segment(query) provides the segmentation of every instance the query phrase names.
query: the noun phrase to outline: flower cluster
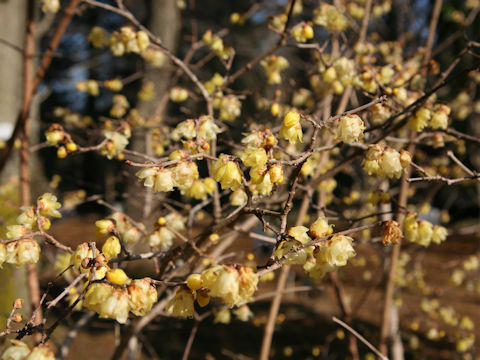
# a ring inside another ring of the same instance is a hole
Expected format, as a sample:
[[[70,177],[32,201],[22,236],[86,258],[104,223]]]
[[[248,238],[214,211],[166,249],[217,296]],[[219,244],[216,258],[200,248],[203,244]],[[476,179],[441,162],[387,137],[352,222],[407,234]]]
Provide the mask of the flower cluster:
[[[418,132],[422,131],[427,126],[433,129],[441,129],[445,130],[448,126],[448,120],[451,110],[447,105],[440,104],[436,104],[432,110],[426,107],[422,107],[417,110],[413,116],[408,119],[408,124],[411,130]]]
[[[54,146],[58,147],[57,152],[57,156],[60,158],[65,158],[68,153],[76,151],[78,148],[77,144],[73,141],[71,137],[68,133],[64,131],[63,127],[59,124],[52,124],[49,128],[45,133],[45,136],[48,144]]]
[[[290,33],[292,37],[294,37],[297,42],[305,43],[306,42],[314,37],[314,31],[311,23],[307,22],[302,22],[297,24],[292,28]]]
[[[340,57],[335,59],[332,65],[326,68],[322,65],[320,68],[321,72],[321,80],[314,81],[315,78],[312,78],[312,86],[317,92],[329,94],[333,91],[335,94],[339,94],[343,93],[345,86],[351,85],[356,75],[355,68],[353,60],[344,57]]]
[[[265,132],[254,132],[242,140],[247,146],[240,156],[242,161],[246,166],[251,167],[250,172],[250,176],[251,182],[250,189],[253,193],[257,193],[261,195],[268,195],[271,193],[274,183],[283,183],[283,168],[281,164],[267,164],[268,157],[266,149],[270,148],[269,144],[264,141],[265,134],[268,140],[269,135]],[[255,145],[264,146],[259,148]],[[276,144],[276,139],[272,138],[273,139]]]
[[[3,353],[1,359],[4,360],[55,360],[55,353],[51,348],[49,344],[44,344],[36,346],[31,349],[23,342],[19,340],[10,340],[11,346],[6,349]]]
[[[175,232],[180,232],[185,230],[185,225],[186,219],[177,212],[173,212],[164,217],[160,217],[155,224],[157,228],[152,232],[148,235],[147,240],[148,245],[152,247],[159,247],[163,251],[170,249],[173,244],[173,241],[175,237]]]
[[[137,243],[140,239],[143,228],[143,224],[133,224],[129,217],[123,213],[119,212],[113,212],[108,218],[114,221],[115,236],[120,236],[123,241],[128,244],[133,244]],[[101,230],[100,233],[103,235],[110,235],[114,232],[110,231],[102,234]]]
[[[127,53],[135,53],[140,55],[154,67],[161,67],[165,61],[165,55],[160,51],[149,47],[150,41],[147,33],[141,30],[137,32],[130,26],[125,26],[121,28],[119,32],[115,31],[110,36],[106,30],[98,26],[94,26],[89,34],[88,39],[95,48],[104,48],[108,46],[114,56],[122,56]]]
[[[194,305],[195,299],[201,308],[205,306],[209,303],[211,297],[217,297],[221,298],[224,304],[231,307],[250,301],[257,288],[258,278],[251,268],[243,266],[215,265],[203,271],[201,274],[191,274],[187,279],[187,287],[182,286],[178,288],[174,297],[169,303],[166,308],[167,313],[179,317],[193,317]]]
[[[195,180],[188,190],[186,192],[187,195],[197,200],[205,200],[208,195],[212,194],[215,190],[217,186],[215,181],[211,178],[207,177],[207,178]]]
[[[223,41],[221,37],[215,34],[211,30],[207,30],[202,37],[203,42],[210,47],[211,50],[220,58],[224,60],[228,60],[232,53],[232,48],[226,45]]]
[[[241,107],[242,105],[240,101],[237,96],[231,94],[227,95],[224,95],[219,92],[217,92],[213,101],[213,107],[219,110],[219,119],[224,121],[231,122],[241,115]]]
[[[285,264],[305,264],[308,256],[312,254],[315,246],[310,246],[305,248],[297,249],[298,246],[304,245],[311,241],[311,239],[308,235],[309,228],[302,226],[297,226],[289,229],[287,233],[288,235],[288,239],[281,242],[274,251],[274,255],[279,259],[285,258]]]
[[[140,181],[144,181],[144,186],[152,188],[156,192],[166,192],[173,191],[176,186],[182,193],[187,192],[199,176],[198,169],[195,162],[185,160],[177,162],[174,166],[166,168],[156,167],[146,167],[136,173],[136,175]],[[177,155],[172,153],[170,159],[174,160]],[[180,153],[179,156],[184,157],[185,153]]]
[[[171,133],[171,137],[174,141],[178,141],[183,138],[189,140],[197,138],[197,121],[198,123],[198,135],[201,139],[205,141],[209,141],[216,140],[217,134],[221,132],[221,130],[215,123],[211,116],[202,116],[196,120],[192,119],[188,119],[179,123],[176,127]]]
[[[119,239],[115,236],[110,236],[103,245],[101,253],[93,244],[83,243],[78,246],[73,254],[65,254],[57,260],[56,268],[60,271],[71,265],[74,273],[81,273],[88,274],[88,283],[81,288],[87,288],[83,301],[78,301],[79,294],[76,288],[72,288],[70,295],[70,305],[76,303],[79,307],[83,306],[90,310],[97,312],[101,318],[112,318],[121,323],[125,323],[130,312],[141,317],[150,311],[157,298],[156,290],[150,278],[130,279],[122,269],[108,267],[108,261],[117,256],[121,250]],[[112,232],[114,227],[113,220],[102,220],[102,224],[96,224],[105,232]],[[66,272],[66,276],[70,278],[74,275]]]
[[[321,278],[327,273],[336,270],[338,267],[345,266],[348,260],[356,255],[356,253],[352,246],[353,239],[347,236],[341,235],[335,235],[324,243],[317,246],[313,252],[313,258],[310,258],[304,266],[304,269],[314,278]]]
[[[157,301],[157,293],[150,278],[127,280],[123,282],[127,286],[120,287],[104,283],[90,283],[83,302],[84,307],[99,314],[100,318],[108,318],[115,319],[120,323],[124,324],[127,320],[130,311],[137,316],[143,316],[150,312],[151,308]]]
[[[394,149],[381,145],[377,144],[369,147],[363,162],[364,170],[370,175],[375,174],[381,177],[400,178],[404,171],[409,165],[411,161],[411,156],[408,151],[402,150],[399,152]]]
[[[76,83],[76,88],[78,91],[85,92],[92,96],[98,96],[100,93],[99,83],[95,80],[87,80],[85,81],[80,81]]]
[[[41,250],[39,244],[29,235],[32,231],[39,230],[38,225],[44,231],[49,229],[51,222],[47,217],[62,217],[58,209],[62,206],[57,200],[56,196],[50,193],[45,193],[37,198],[36,207],[24,207],[22,213],[17,217],[15,225],[7,226],[7,238],[10,239],[23,237],[23,239],[8,241],[5,243],[0,243],[0,267],[4,262],[19,266],[27,264],[33,264],[38,262]]]
[[[281,84],[282,82],[281,72],[289,67],[289,62],[285,57],[281,56],[272,55],[261,61],[261,64],[264,68],[267,74],[268,84],[276,85],[277,84]]]
[[[355,251],[352,246],[353,239],[347,236],[338,234],[333,236],[324,242],[309,246],[305,246],[313,239],[319,239],[332,233],[333,229],[325,217],[320,217],[308,228],[301,226],[293,227],[288,230],[288,238],[280,243],[274,253],[277,258],[281,259],[283,258],[286,264],[303,264],[304,270],[314,278],[321,278],[327,273],[333,271],[339,267],[346,265],[348,260],[356,255]]]
[[[185,101],[187,100],[189,95],[187,89],[177,86],[170,88],[169,97],[169,99],[174,102],[180,103]]]
[[[320,7],[314,10],[314,15],[313,22],[317,25],[323,26],[330,31],[342,31],[348,28],[349,26],[347,19],[335,6],[322,2],[320,5]]]
[[[231,307],[237,305],[250,301],[255,291],[257,290],[258,278],[251,268],[243,266],[215,265],[203,271],[201,275],[202,287],[208,289],[208,295],[211,297],[217,297],[221,298],[224,304]]]
[[[418,220],[418,215],[415,213],[408,213],[405,217],[403,225],[404,229],[405,237],[408,241],[417,243],[425,247],[429,246],[431,242],[439,244],[447,239],[448,233],[447,229],[444,227],[439,225],[435,225],[425,220]]]
[[[13,264],[19,266],[27,264],[34,264],[38,262],[40,254],[40,247],[36,241],[32,239],[20,239],[22,240],[13,241],[6,243],[0,243],[0,268],[3,263]],[[8,235],[12,235],[10,231]]]
[[[302,143],[303,139],[303,135],[302,128],[300,122],[301,117],[299,112],[293,111],[289,111],[285,116],[283,120],[282,125],[280,129],[279,136],[287,140],[292,144],[296,144],[297,140]]]
[[[336,138],[348,144],[351,144],[358,141],[359,139],[363,138],[363,132],[365,128],[363,120],[357,115],[347,115],[340,118],[336,133]]]

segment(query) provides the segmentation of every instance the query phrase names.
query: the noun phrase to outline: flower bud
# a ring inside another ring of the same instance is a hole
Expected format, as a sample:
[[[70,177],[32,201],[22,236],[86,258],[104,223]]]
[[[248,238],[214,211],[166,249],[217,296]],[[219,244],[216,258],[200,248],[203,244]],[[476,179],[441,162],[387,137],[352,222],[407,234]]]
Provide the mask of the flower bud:
[[[204,307],[209,304],[210,300],[210,297],[207,292],[205,293],[201,291],[200,291],[198,292],[197,293],[196,300],[200,307]]]
[[[191,274],[187,279],[187,285],[190,289],[194,291],[198,290],[203,287],[203,281],[201,277],[201,274]]]
[[[115,268],[117,269],[111,269],[107,271],[105,276],[107,280],[113,283],[121,285],[125,284],[129,279],[129,278],[123,270],[119,268]]]
[[[60,146],[57,150],[57,157],[61,159],[66,158],[66,157],[68,153],[65,147],[64,146]]]
[[[103,246],[102,247],[102,253],[106,256],[107,260],[113,259],[114,258],[120,254],[121,250],[121,245],[119,239],[115,236],[110,236],[105,242]]]
[[[106,235],[114,232],[115,230],[115,224],[112,220],[108,219],[102,219],[95,222],[96,228],[96,233],[100,235]]]

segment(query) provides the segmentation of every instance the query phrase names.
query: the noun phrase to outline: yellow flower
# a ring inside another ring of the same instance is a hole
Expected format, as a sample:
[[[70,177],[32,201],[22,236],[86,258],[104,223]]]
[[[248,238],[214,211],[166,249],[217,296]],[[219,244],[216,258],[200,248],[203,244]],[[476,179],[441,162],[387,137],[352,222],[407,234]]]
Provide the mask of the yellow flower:
[[[261,148],[257,148],[249,147],[242,153],[241,158],[242,162],[247,166],[252,167],[262,167],[266,164],[267,160],[267,155],[265,149]]]
[[[145,278],[141,279],[132,280],[127,289],[129,297],[129,303],[130,311],[134,314],[138,316],[143,316],[150,312],[152,307],[157,301],[157,292],[155,287],[153,286],[150,278]]]
[[[37,263],[39,259],[41,249],[37,242],[33,240],[24,239],[17,242],[17,260],[16,265],[33,264]]]
[[[448,235],[448,231],[445,227],[437,225],[436,224],[433,228],[432,241],[437,244],[439,244],[444,241],[445,241]]]
[[[61,213],[57,210],[61,207],[61,203],[57,202],[57,197],[54,195],[50,193],[45,193],[37,199],[37,207],[41,215],[50,216],[59,218],[61,217]]]
[[[176,293],[174,297],[167,305],[165,309],[166,313],[167,313],[173,316],[184,318],[193,318],[194,310],[194,293],[191,291],[182,287],[178,287]]]
[[[257,289],[258,281],[258,277],[250,267],[242,266],[237,269],[239,276],[239,297],[236,302],[236,304],[240,304],[251,301],[253,295]]]
[[[47,139],[48,144],[55,146],[62,142],[65,137],[65,133],[63,128],[61,125],[57,124],[52,124],[49,128],[45,133],[46,141]]]
[[[319,217],[315,222],[310,225],[310,229],[311,235],[315,238],[320,238],[327,235],[331,234],[333,230],[332,226],[328,224],[328,222],[327,218],[323,217]]]
[[[169,169],[159,169],[155,172],[154,176],[154,180],[153,189],[156,192],[166,192],[173,191],[175,182],[173,174]]]
[[[301,142],[303,141],[303,135],[302,128],[300,124],[300,113],[293,111],[289,111],[285,116],[282,125],[280,129],[279,136],[287,140],[292,144],[296,144],[297,140]]]
[[[95,222],[96,228],[96,233],[99,235],[106,235],[111,233],[115,231],[115,224],[112,220],[108,219],[102,219]]]
[[[329,240],[324,244],[326,245],[322,247],[323,251],[323,257],[328,264],[332,266],[345,266],[348,260],[356,255],[356,253],[352,246],[353,239],[350,237],[342,235],[335,235]]]
[[[42,0],[42,11],[45,13],[57,13],[60,8],[60,1],[58,0]]]
[[[242,173],[236,163],[230,160],[229,155],[221,154],[219,159],[213,165],[211,169],[214,179],[221,184],[222,189],[228,189],[235,190],[239,188],[241,184]]]
[[[269,172],[266,172],[261,178],[261,182],[260,182],[254,186],[254,191],[260,195],[265,196],[266,196],[270,195],[273,188],[273,183],[271,180]]]
[[[239,321],[246,322],[253,318],[253,314],[249,307],[246,305],[242,305],[237,309],[233,311],[233,312]]]
[[[177,86],[175,86],[170,90],[169,95],[170,100],[178,103],[183,102],[188,99],[188,93],[187,89]]]
[[[388,148],[378,157],[378,164],[380,168],[380,175],[385,176],[391,178],[395,178],[393,177],[399,178],[403,172],[403,168],[400,161],[400,155],[395,149]]]
[[[309,229],[303,226],[295,226],[297,227],[293,227],[289,228],[288,232],[287,232],[289,236],[293,237],[294,239],[298,241],[302,244],[305,244],[311,241],[310,236],[309,238],[308,233]]]
[[[243,189],[237,189],[230,195],[229,199],[232,206],[240,206],[244,204],[248,199],[247,195]]]
[[[7,252],[6,245],[2,242],[0,242],[0,268],[1,268],[3,264],[6,260],[7,256]]]
[[[345,30],[349,26],[347,18],[334,6],[326,3],[321,2],[320,7],[314,10],[314,15],[313,22],[317,25],[324,26],[327,30],[332,31],[341,31]]]
[[[231,314],[229,309],[225,307],[223,307],[217,312],[215,312],[214,323],[216,323],[229,324],[231,320]]]
[[[110,236],[105,242],[103,246],[102,247],[102,253],[106,256],[107,260],[113,259],[114,258],[121,253],[121,245],[119,239],[115,236]]]
[[[140,51],[142,51],[146,49],[149,45],[150,41],[147,33],[141,30],[136,33],[138,47]]]
[[[26,360],[55,360],[55,355],[49,345],[45,344],[44,345],[40,345],[33,348],[30,353],[27,357]],[[2,360],[4,360],[3,357]]]
[[[363,138],[363,132],[365,128],[363,120],[357,115],[352,115],[341,116],[337,130],[336,137],[340,140],[347,144],[351,144],[358,141],[359,139]]]
[[[170,249],[173,244],[173,240],[175,236],[174,233],[167,228],[165,227],[161,227],[161,228],[155,231],[149,235],[148,240],[148,245],[154,247],[155,247],[159,246],[162,251],[166,251],[166,250]]]
[[[17,340],[10,340],[11,346],[6,349],[2,356],[2,360],[19,360],[26,359],[30,352],[30,350],[28,346],[24,342]]]
[[[418,223],[417,241],[416,242],[421,245],[427,247],[430,243],[432,239],[433,231],[433,225],[429,222],[425,220],[420,220]]]
[[[202,272],[202,279],[206,287],[210,290],[209,295],[215,297],[220,297],[225,305],[232,306],[237,303],[239,296],[239,287],[238,272],[234,268],[222,265],[216,265]]]
[[[195,162],[189,161],[182,161],[172,168],[173,177],[174,181],[174,185],[180,189],[180,190],[184,191],[190,187],[193,183],[199,176],[198,168]]]
[[[203,286],[203,281],[201,277],[201,274],[191,274],[187,279],[187,285],[191,290],[195,291],[201,289]]]
[[[112,80],[108,80],[104,81],[103,85],[108,89],[115,92],[120,91],[123,89],[123,85],[122,80],[118,79],[110,79]]]
[[[103,283],[94,283],[89,286],[85,296],[83,305],[88,309],[97,312],[100,318],[107,318],[116,319],[118,322],[123,324],[127,321],[129,309],[129,298],[127,292],[122,289],[117,289],[110,285]]]
[[[205,178],[207,179],[199,180],[195,180],[191,187],[187,190],[187,195],[198,200],[204,200],[208,197],[206,196],[210,194],[215,190],[215,184],[216,184],[214,180],[210,178]]]
[[[418,231],[417,214],[415,213],[408,213],[405,217],[403,225],[406,239],[411,242],[416,242],[418,237]]]
[[[412,131],[420,132],[421,131],[428,125],[432,116],[432,112],[428,109],[423,107],[416,111],[415,115],[409,118],[408,123],[409,126]]]
[[[451,110],[450,109],[447,105],[439,104],[435,106],[433,110],[432,115],[430,122],[430,127],[433,129],[447,129],[448,125],[448,118],[450,114]]]
[[[104,47],[108,45],[107,31],[100,27],[96,26],[94,26],[90,32],[89,36],[88,37],[88,41],[90,41],[95,48],[100,48]]]
[[[269,172],[270,178],[273,183],[279,183],[279,184],[283,182],[284,178],[283,172],[283,168],[281,164],[274,164],[270,167]]]

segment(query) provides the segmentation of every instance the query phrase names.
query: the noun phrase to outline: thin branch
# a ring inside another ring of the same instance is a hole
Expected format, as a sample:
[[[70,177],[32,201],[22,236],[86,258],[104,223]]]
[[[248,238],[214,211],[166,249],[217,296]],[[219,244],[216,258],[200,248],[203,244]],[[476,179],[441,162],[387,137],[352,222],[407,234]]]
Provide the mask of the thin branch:
[[[350,332],[362,342],[380,358],[383,360],[388,360],[388,357],[384,355],[361,335],[347,324],[341,320],[333,316],[332,320],[340,325]]]

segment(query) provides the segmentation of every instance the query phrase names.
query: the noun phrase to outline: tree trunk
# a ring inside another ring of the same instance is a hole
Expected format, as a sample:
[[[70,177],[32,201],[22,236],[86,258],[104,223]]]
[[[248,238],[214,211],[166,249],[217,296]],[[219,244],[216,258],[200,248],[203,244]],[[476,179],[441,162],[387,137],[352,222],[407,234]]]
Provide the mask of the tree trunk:
[[[26,0],[7,0],[0,3],[0,50],[0,108],[2,112],[0,119],[0,140],[6,141],[11,136],[17,117],[22,105],[23,83],[23,52],[25,38],[26,14]],[[6,316],[11,312],[13,302],[17,298],[23,298],[28,303],[24,307],[25,311],[29,311],[25,267],[17,268],[5,263],[0,271],[0,325],[2,330],[6,320]],[[14,191],[8,191],[7,199],[0,199],[5,206],[0,206],[0,218],[2,222],[2,228],[0,232],[0,238],[5,236],[4,226],[15,221],[16,213],[8,203],[19,204],[18,186]],[[18,151],[13,151],[11,156],[6,166],[0,174],[0,185],[6,186],[10,177],[18,177],[19,163]]]

